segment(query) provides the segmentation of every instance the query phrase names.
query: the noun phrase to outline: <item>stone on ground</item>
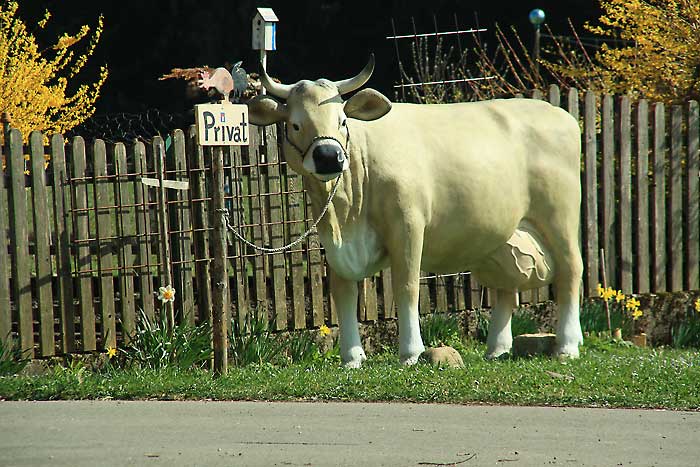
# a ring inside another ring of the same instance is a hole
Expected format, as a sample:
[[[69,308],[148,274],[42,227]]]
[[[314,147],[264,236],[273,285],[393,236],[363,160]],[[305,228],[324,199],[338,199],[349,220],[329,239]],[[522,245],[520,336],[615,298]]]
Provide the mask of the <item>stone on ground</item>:
[[[552,355],[554,351],[556,338],[555,334],[549,333],[536,333],[532,334],[524,334],[517,336],[513,339],[513,344],[511,352],[513,357],[523,357],[539,355]]]
[[[419,358],[423,361],[426,361],[432,364],[438,365],[442,365],[454,368],[464,368],[464,364],[461,356],[454,348],[447,346],[442,346],[435,348],[430,348],[424,351]]]

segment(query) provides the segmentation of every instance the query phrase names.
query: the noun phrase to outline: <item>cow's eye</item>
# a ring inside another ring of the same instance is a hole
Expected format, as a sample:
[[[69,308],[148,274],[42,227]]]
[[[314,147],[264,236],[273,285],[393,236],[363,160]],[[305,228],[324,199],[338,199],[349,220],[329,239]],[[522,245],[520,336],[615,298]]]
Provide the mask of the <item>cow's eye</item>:
[[[293,123],[292,126],[295,131],[299,131],[300,129],[299,125],[295,123]]]

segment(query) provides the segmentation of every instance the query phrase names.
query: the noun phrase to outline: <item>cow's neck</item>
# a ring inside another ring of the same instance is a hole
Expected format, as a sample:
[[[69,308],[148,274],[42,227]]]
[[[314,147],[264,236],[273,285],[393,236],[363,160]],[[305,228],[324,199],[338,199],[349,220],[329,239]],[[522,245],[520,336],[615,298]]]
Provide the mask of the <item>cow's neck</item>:
[[[363,213],[364,188],[367,175],[366,166],[360,154],[351,153],[349,163],[349,169],[342,173],[339,187],[324,217],[318,225],[318,229],[327,237],[331,236],[334,243],[342,243],[343,233],[348,234],[359,222]],[[318,216],[325,205],[332,190],[335,180],[324,183],[312,177],[305,177],[305,185],[310,198],[314,219]]]

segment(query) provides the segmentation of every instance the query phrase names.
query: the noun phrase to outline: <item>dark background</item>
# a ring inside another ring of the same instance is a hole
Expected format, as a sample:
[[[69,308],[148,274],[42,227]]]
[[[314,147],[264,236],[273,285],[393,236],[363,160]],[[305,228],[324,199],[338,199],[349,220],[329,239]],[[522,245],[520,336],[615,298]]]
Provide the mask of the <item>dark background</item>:
[[[567,17],[579,28],[585,21],[593,21],[601,14],[597,0],[458,1],[454,0],[410,1],[351,1],[321,0],[297,2],[277,0],[262,1],[248,0],[175,0],[159,1],[137,0],[105,1],[65,0],[59,1],[34,0],[20,2],[20,16],[30,25],[37,22],[48,7],[53,18],[45,30],[35,32],[45,47],[62,32],[75,33],[82,24],[95,25],[99,15],[104,14],[104,34],[82,77],[93,81],[101,64],[107,64],[110,74],[97,105],[97,115],[121,112],[140,112],[153,108],[168,112],[181,112],[193,104],[185,98],[184,83],[180,81],[158,81],[157,78],[174,67],[217,66],[241,60],[247,72],[258,71],[258,53],[251,50],[251,22],[257,6],[273,7],[279,19],[277,34],[277,50],[268,54],[268,72],[286,82],[323,77],[336,80],[354,75],[363,67],[371,51],[377,56],[377,67],[369,85],[394,98],[393,86],[399,79],[394,43],[384,37],[391,35],[391,18],[395,22],[398,35],[413,33],[411,17],[415,18],[417,32],[434,32],[433,15],[441,31],[455,29],[455,16],[462,30],[478,25],[492,30],[495,22],[505,28],[513,24],[529,47],[533,39],[532,27],[526,17],[532,8],[542,8],[547,13],[547,22],[556,34],[568,34]],[[482,40],[489,42],[491,33],[483,33]],[[410,41],[402,44],[406,52],[410,51]],[[471,39],[464,38],[465,46],[471,45]]]

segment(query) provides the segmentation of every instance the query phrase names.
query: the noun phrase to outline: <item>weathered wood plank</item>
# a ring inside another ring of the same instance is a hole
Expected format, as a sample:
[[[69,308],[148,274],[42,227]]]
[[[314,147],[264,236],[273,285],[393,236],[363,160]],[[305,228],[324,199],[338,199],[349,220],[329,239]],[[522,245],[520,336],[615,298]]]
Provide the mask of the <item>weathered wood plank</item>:
[[[386,268],[381,273],[382,288],[383,308],[383,313],[382,317],[385,319],[392,319],[396,317],[396,310],[393,292],[391,274],[391,268]]]
[[[244,326],[250,308],[251,294],[249,289],[248,274],[248,268],[249,258],[245,257],[247,247],[237,239],[233,239],[234,253],[234,259],[233,261],[236,279],[236,290],[235,294],[237,306],[237,319],[240,326]],[[228,149],[228,153],[230,157],[231,174],[230,178],[231,190],[233,195],[231,208],[232,208],[232,218],[235,226],[239,226],[251,223],[246,220],[245,208],[250,200],[244,197],[243,189],[244,183],[242,152],[240,147],[235,146]],[[246,234],[247,230],[240,230],[247,239],[253,237]],[[229,298],[233,300],[233,296]]]
[[[665,178],[666,148],[665,117],[664,103],[655,103],[653,110],[654,114],[653,127],[653,172],[651,216],[651,266],[652,270],[651,283],[653,292],[663,292],[667,290],[666,277],[666,215],[665,192],[666,187]]]
[[[636,260],[634,264],[635,288],[636,293],[648,293],[650,289],[650,279],[649,274],[650,270],[649,219],[649,113],[647,101],[641,98],[636,107],[636,156],[635,189],[636,193],[635,202],[635,224],[634,235],[636,240],[634,254]]]
[[[559,86],[555,84],[551,84],[548,88],[548,100],[551,105],[558,107],[561,105],[561,95]]]
[[[306,328],[304,272],[304,257],[300,246],[295,246],[289,256],[294,327],[296,329]],[[283,167],[286,174],[287,210],[289,218],[287,243],[297,239],[304,232],[304,224],[303,196],[301,192],[301,178],[286,166]],[[329,323],[337,324],[337,313],[331,300]]]
[[[113,210],[109,207],[114,205],[113,182],[107,178],[108,174],[106,158],[106,149],[104,141],[97,139],[93,144],[94,183],[95,191],[95,207],[98,259],[98,267],[100,294],[100,308],[103,344],[104,348],[116,347],[116,328],[113,273],[114,267],[113,240],[109,239],[115,236],[114,227]]]
[[[317,233],[312,233],[308,238],[308,273],[311,302],[312,323],[314,327],[324,324],[325,319],[324,315],[323,288],[323,274],[324,260],[320,252],[321,244]],[[311,213],[311,208],[309,204],[307,212]]]
[[[688,102],[687,139],[686,183],[687,189],[685,203],[686,218],[685,235],[685,242],[687,246],[685,263],[686,267],[684,290],[696,290],[700,288],[700,185],[699,181],[700,167],[700,110],[697,101]]]
[[[373,322],[378,320],[377,293],[376,276],[375,276],[364,279],[364,283],[365,305],[365,320],[369,322]]]
[[[210,239],[210,246],[212,255],[211,272],[213,288],[212,300],[213,308],[212,318],[214,361],[214,370],[216,374],[227,374],[228,331],[230,320],[230,311],[228,295],[227,248],[227,230],[220,215],[214,216],[213,229]],[[224,192],[224,173],[223,150],[218,146],[213,148],[212,169],[212,209],[217,213],[225,207]]]
[[[200,322],[212,324],[211,278],[208,265],[210,257],[208,235],[206,230],[208,226],[206,177],[204,155],[202,147],[196,144],[196,129],[193,125],[189,127],[187,137],[187,153],[189,157],[189,171],[192,205],[192,223],[193,233],[196,287],[196,301]]]
[[[70,236],[70,222],[67,222],[67,210],[70,205],[70,187],[66,168],[65,147],[63,136],[58,134],[51,137],[51,164],[53,175],[53,189],[54,228],[56,235],[56,263],[58,287],[58,303],[61,328],[61,352],[66,353],[73,352],[75,348],[75,317],[72,273],[71,269]]]
[[[37,131],[33,131],[29,137],[30,147],[31,171],[32,187],[31,191],[35,246],[35,281],[36,299],[38,307],[40,352],[41,357],[51,356],[55,355],[53,300],[52,279],[50,219],[49,208],[49,197],[46,184],[45,165],[45,158],[43,142],[43,135]]]
[[[582,187],[583,193],[582,202],[584,224],[583,233],[584,277],[584,284],[585,296],[590,297],[597,295],[597,286],[599,282],[598,265],[599,246],[598,241],[598,218],[597,169],[596,94],[592,91],[587,91],[584,100],[584,136],[583,140],[584,162],[584,169]]]
[[[632,197],[631,186],[632,174],[631,161],[632,145],[631,122],[631,105],[629,97],[623,95],[619,100],[620,111],[619,126],[619,138],[618,179],[617,184],[619,188],[619,212],[617,224],[617,231],[619,250],[619,264],[620,288],[626,293],[631,293],[633,289],[633,263],[632,240]]]
[[[602,124],[602,159],[600,185],[601,189],[599,201],[602,205],[600,211],[600,248],[605,249],[607,280],[610,285],[616,288],[620,285],[616,262],[617,254],[615,228],[615,200],[616,196],[615,181],[615,136],[614,113],[614,101],[611,95],[607,94],[603,96],[601,116]]]
[[[190,190],[168,190],[168,196],[171,201],[168,208],[171,237],[173,269],[173,282],[179,296],[175,303],[181,322],[193,325],[195,321],[193,275],[191,220]],[[188,170],[185,143],[185,136],[182,130],[178,129],[171,134],[171,142],[166,163],[168,169],[174,171],[174,175],[166,178],[178,181],[188,181]]]
[[[80,137],[73,137],[71,150],[73,187],[74,206],[73,219],[75,236],[74,240],[78,245],[76,249],[78,276],[78,288],[80,323],[81,351],[96,351],[95,320],[92,283],[92,256],[90,252],[88,189],[88,183],[86,179],[86,154],[84,140]]]
[[[445,312],[449,311],[447,296],[447,278],[441,275],[437,274],[435,279],[436,293],[436,312]]]
[[[5,171],[0,171],[0,339],[3,343],[9,338],[12,329],[12,325],[10,277],[10,256],[8,252],[11,244],[9,209],[9,200],[11,196],[8,189],[11,185],[9,179],[9,168]],[[2,153],[6,158],[9,153],[9,138],[6,138]]]
[[[6,160],[7,170],[10,174],[9,207],[10,233],[12,292],[15,305],[21,349],[28,356],[33,356],[34,339],[33,334],[32,298],[30,276],[31,258],[29,252],[27,200],[26,195],[22,136],[18,129],[11,129],[9,136],[9,154]]]
[[[276,127],[267,127],[265,134],[265,145],[267,161],[272,165],[268,166],[268,190],[269,196],[267,196],[270,227],[269,235],[271,247],[276,249],[285,245],[283,222],[283,202],[280,163]],[[273,298],[274,306],[274,321],[276,330],[282,330],[287,328],[287,307],[285,253],[269,254],[270,266],[272,273]]]
[[[683,268],[684,250],[683,241],[684,237],[683,226],[682,185],[683,135],[682,136],[683,114],[682,105],[673,105],[671,110],[670,153],[670,160],[668,164],[669,173],[668,177],[668,199],[666,223],[668,247],[669,254],[667,255],[669,276],[667,280],[669,291],[675,292],[683,289]]]
[[[134,291],[134,265],[135,257],[132,247],[135,243],[136,227],[136,210],[134,204],[134,192],[132,183],[129,179],[129,172],[125,144],[117,143],[114,148],[114,156],[117,178],[114,185],[115,195],[119,207],[117,211],[117,231],[120,238],[120,243],[117,252],[117,261],[119,269],[119,293],[118,309],[121,321],[124,343],[129,344],[129,336],[134,334],[136,322],[136,305]]]
[[[421,271],[420,276],[421,278],[419,282],[419,314],[429,314],[431,311],[430,288],[429,286],[430,282],[429,276],[432,276],[432,274],[428,272]]]
[[[148,172],[145,146],[142,142],[138,141],[133,145],[129,147],[134,164],[137,177],[134,183],[134,189],[136,204],[136,225],[138,246],[137,250],[138,276],[138,282],[140,294],[139,301],[140,308],[149,319],[153,319],[155,314],[154,299],[154,290],[152,274],[151,249],[150,200],[147,187],[140,182],[140,178],[153,176]]]
[[[264,203],[260,194],[263,187],[260,163],[262,159],[261,152],[261,146],[263,142],[262,127],[253,127],[250,133],[249,157],[250,163],[249,190],[249,210],[251,214],[252,231],[253,235],[251,241],[257,245],[268,245],[266,232],[262,225],[264,221]],[[255,254],[252,262],[254,283],[256,316],[260,319],[269,320],[268,311],[268,298],[264,255]]]

